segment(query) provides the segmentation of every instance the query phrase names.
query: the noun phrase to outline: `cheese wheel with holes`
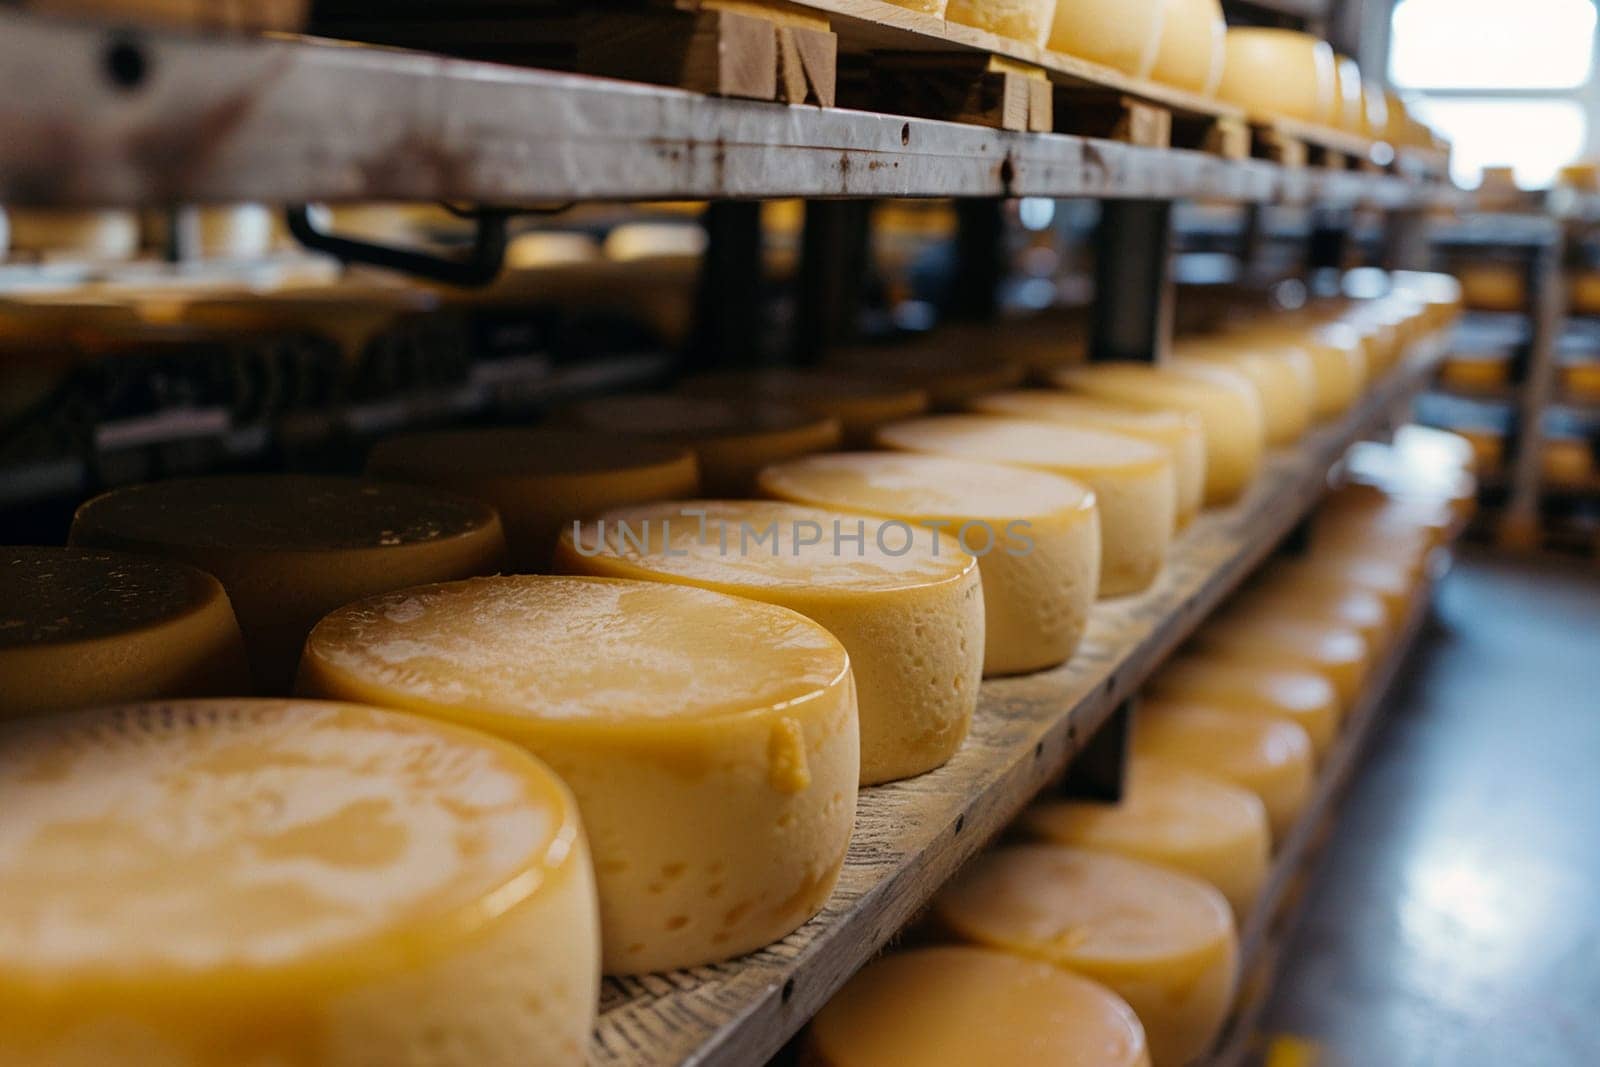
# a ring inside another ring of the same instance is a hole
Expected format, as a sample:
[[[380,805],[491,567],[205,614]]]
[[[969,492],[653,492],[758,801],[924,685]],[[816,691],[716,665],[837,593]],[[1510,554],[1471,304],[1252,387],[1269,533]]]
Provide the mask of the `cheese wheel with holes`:
[[[1136,77],[1149,77],[1156,63],[1170,0],[1056,0],[1048,43],[1050,49],[1103,64]],[[1189,40],[1175,51],[1182,52],[1197,42]],[[1195,57],[1203,64],[1205,57]]]
[[[1150,410],[1059,390],[1038,389],[996,392],[976,399],[968,406],[977,413],[1063,423],[1136,437],[1165,447],[1173,461],[1177,488],[1177,525],[1180,530],[1194,519],[1202,506],[1205,478],[1205,438],[1200,418],[1189,411]]]
[[[82,504],[75,515],[70,538],[73,545],[155,555],[186,562],[216,576],[227,591],[242,630],[255,684],[266,693],[281,694],[290,689],[305,638],[317,620],[335,608],[367,595],[423,583],[491,573],[503,567],[505,550],[500,521],[489,505],[429,488],[344,478],[291,475],[250,475],[168,480],[115,490]]]
[[[557,565],[565,573],[681,583],[787,607],[826,627],[848,651],[856,688],[861,735],[861,784],[869,785],[917,775],[945,764],[965,738],[976,704],[984,654],[984,603],[976,559],[961,550],[955,537],[897,522],[778,502],[679,501],[616,509],[561,535]]]
[[[1146,409],[1183,411],[1200,417],[1206,441],[1205,502],[1207,506],[1226,504],[1240,497],[1259,472],[1265,448],[1265,427],[1259,394],[1245,381],[1237,379],[1203,381],[1162,368],[1129,364],[1102,363],[1056,371],[1051,378],[1053,384],[1067,390]]]
[[[1094,490],[1101,527],[1101,567],[1098,596],[1111,597],[1139,592],[1153,583],[1160,573],[1176,522],[1176,479],[1170,455],[1158,446],[1124,435],[1049,423],[978,415],[950,415],[894,423],[878,432],[878,443],[892,449],[1032,468],[1077,479]]]
[[[111,703],[249,692],[251,687],[244,647],[229,599],[216,578],[181,563],[136,555],[50,547],[0,548],[0,719],[56,712]]]
[[[1214,369],[1232,370],[1247,379],[1256,389],[1260,397],[1265,438],[1268,445],[1287,445],[1298,441],[1311,427],[1315,400],[1315,386],[1310,357],[1297,347],[1283,347],[1267,349],[1248,347],[1224,340],[1197,340],[1177,343],[1167,366],[1177,372],[1209,378]]]
[[[1329,44],[1305,32],[1277,28],[1233,27],[1226,31],[1223,74],[1216,94],[1224,101],[1239,106],[1254,116],[1277,116],[1324,125],[1333,119],[1336,84],[1335,57]]]
[[[1168,660],[1151,679],[1146,688],[1155,698],[1178,702],[1201,703],[1270,716],[1297,723],[1307,731],[1319,757],[1327,751],[1337,732],[1340,714],[1338,695],[1332,683],[1320,674],[1303,668],[1285,667],[1264,667],[1200,653],[1190,653]]]
[[[1025,845],[996,849],[969,863],[933,901],[937,923],[968,942],[1041,960],[1101,982],[1128,1001],[1144,1026],[1154,1067],[1182,1067],[1211,1047],[1232,1004],[1238,958],[1237,936],[1229,903],[1215,888],[1187,875],[1114,854],[1050,845]]]
[[[984,674],[988,676],[1024,673],[1053,667],[1071,658],[1081,639],[1098,590],[1101,544],[1094,493],[1076,481],[1042,472],[930,455],[882,453],[852,453],[808,457],[767,468],[760,476],[760,490],[769,497],[841,511],[863,513],[924,528],[953,532],[961,548],[977,557],[985,611]]]
[[[1278,718],[1236,711],[1202,703],[1177,703],[1151,699],[1140,703],[1132,743],[1135,758],[1167,761],[1230,782],[1254,793],[1263,802],[1274,841],[1281,841],[1289,833],[1309,799],[1315,777],[1312,741],[1301,726]]]
[[[576,806],[560,780],[527,753],[478,733],[369,707],[314,702],[230,699],[122,706],[0,726],[0,801],[8,815],[0,847],[0,982],[0,1041],[8,1064],[50,1067],[131,1064],[147,1067],[414,1064],[465,1067],[582,1063],[590,1037],[599,985],[599,930],[592,869]]]
[[[929,408],[929,397],[924,391],[913,386],[837,373],[772,369],[752,372],[723,372],[690,379],[682,386],[685,393],[736,399],[754,399],[790,405],[818,417],[838,419],[841,427],[842,443],[846,448],[869,448],[874,431],[885,423],[922,414]]]
[[[888,955],[872,962],[850,980],[815,1017],[804,1038],[799,1061],[803,1067],[971,1067],[975,1064],[1026,1065],[1030,1067],[1150,1067],[1143,1028],[1130,1006],[1104,986],[1042,962],[971,946],[941,946]]]
[[[583,429],[609,435],[650,439],[690,447],[698,461],[702,491],[714,497],[742,497],[752,494],[756,473],[768,464],[838,447],[841,440],[840,424],[835,418],[819,417],[789,405],[737,398],[656,394],[607,396],[583,402],[568,410],[568,419]]]
[[[1270,827],[1262,800],[1247,789],[1169,762],[1142,758],[1131,761],[1124,780],[1122,800],[1115,804],[1054,800],[1036,803],[1020,819],[1021,828],[1036,840],[1116,853],[1187,873],[1217,888],[1228,901],[1238,922],[1246,918],[1267,877],[1271,844]]]
[[[1255,617],[1243,611],[1229,612],[1204,624],[1195,636],[1194,645],[1208,656],[1259,666],[1301,668],[1315,672],[1329,681],[1336,691],[1341,708],[1348,710],[1359,696],[1371,665],[1371,652],[1367,640],[1355,630],[1332,623],[1286,619],[1266,613]]]
[[[504,525],[510,566],[517,571],[546,571],[560,533],[575,521],[621,505],[694,496],[698,489],[698,472],[693,454],[683,446],[545,429],[500,428],[418,432],[381,440],[368,455],[367,472],[371,477],[426,484],[481,500],[495,507]]]
[[[1038,46],[1044,45],[1051,30],[1051,21],[1057,0],[948,0],[945,17],[951,21]]]
[[[788,609],[678,584],[571,577],[510,576],[418,587],[357,602],[324,618],[308,640],[299,683],[304,693],[413,711],[479,729],[514,742],[539,755],[574,790],[594,852],[602,920],[604,971],[625,975],[692,966],[740,955],[782,938],[818,911],[833,889],[851,832],[860,767],[856,698],[847,652],[826,629]]]
[[[1219,0],[1169,0],[1161,33],[1158,52],[1150,76],[1155,80],[1208,96],[1214,95],[1223,75],[1226,27]]]

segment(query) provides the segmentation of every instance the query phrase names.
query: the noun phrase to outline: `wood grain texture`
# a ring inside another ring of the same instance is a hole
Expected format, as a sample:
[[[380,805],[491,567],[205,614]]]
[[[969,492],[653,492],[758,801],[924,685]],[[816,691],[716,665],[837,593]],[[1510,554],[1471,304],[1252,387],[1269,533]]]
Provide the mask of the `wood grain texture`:
[[[1180,538],[1156,587],[1141,595],[1097,604],[1084,644],[1070,665],[1030,676],[984,681],[971,736],[947,766],[912,780],[861,790],[856,829],[837,889],[821,913],[788,939],[727,964],[606,982],[591,1059],[594,1064],[711,1064],[743,1067],[764,1062],[821,1007],[828,997],[900,930],[962,863],[1008,824],[1042,787],[1055,778],[1116,708],[1262,560],[1325,492],[1328,475],[1350,443],[1383,425],[1397,402],[1421,389],[1442,351],[1442,339],[1429,339],[1346,416],[1311,433],[1296,449],[1275,453],[1246,499],[1231,508],[1206,512]]]
[[[294,32],[305,27],[310,0],[5,0],[9,4],[41,13],[139,25],[171,26],[206,31],[243,32],[271,31]]]

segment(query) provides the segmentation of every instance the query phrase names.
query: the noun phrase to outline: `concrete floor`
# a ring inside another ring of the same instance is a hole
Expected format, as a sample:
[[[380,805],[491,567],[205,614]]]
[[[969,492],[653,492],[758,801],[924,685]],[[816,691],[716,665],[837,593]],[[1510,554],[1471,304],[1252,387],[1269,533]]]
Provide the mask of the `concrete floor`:
[[[1346,801],[1262,1027],[1270,1049],[1276,1034],[1308,1039],[1319,1067],[1592,1067],[1600,1066],[1600,567],[1467,553],[1437,592],[1437,616],[1391,701]]]

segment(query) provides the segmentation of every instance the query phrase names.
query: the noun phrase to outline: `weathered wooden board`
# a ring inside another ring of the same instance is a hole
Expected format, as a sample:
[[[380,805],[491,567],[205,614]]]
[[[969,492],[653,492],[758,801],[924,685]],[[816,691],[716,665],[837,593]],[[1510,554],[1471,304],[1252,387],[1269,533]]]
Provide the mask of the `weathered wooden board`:
[[[950,765],[915,779],[861,791],[855,835],[837,889],[820,916],[774,946],[727,964],[641,978],[607,980],[592,1055],[595,1064],[760,1064],[778,1050],[843,982],[892,938],[964,861],[1007,825],[1026,803],[1061,772],[1094,732],[1172,650],[1248,575],[1325,492],[1328,475],[1350,443],[1384,424],[1398,402],[1422,388],[1443,346],[1431,338],[1346,417],[1313,432],[1294,450],[1277,453],[1246,499],[1231,508],[1206,512],[1180,539],[1157,586],[1143,595],[1097,604],[1084,646],[1070,665],[1030,676],[984,682],[972,735]]]
[[[206,31],[243,32],[273,31],[294,32],[305,27],[310,0],[2,0],[7,4],[43,14],[68,16],[129,25],[159,25]]]

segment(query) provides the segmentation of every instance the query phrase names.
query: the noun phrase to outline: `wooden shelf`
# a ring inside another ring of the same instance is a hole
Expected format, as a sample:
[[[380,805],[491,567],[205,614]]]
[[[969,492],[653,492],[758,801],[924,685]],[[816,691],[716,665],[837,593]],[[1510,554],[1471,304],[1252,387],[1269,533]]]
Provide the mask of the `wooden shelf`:
[[[1234,507],[1206,512],[1178,539],[1158,586],[1145,594],[1097,604],[1085,643],[1071,664],[1050,672],[984,682],[971,737],[947,767],[911,780],[861,791],[854,837],[834,896],[818,917],[778,944],[728,964],[605,982],[592,1062],[602,1064],[750,1065],[768,1059],[925,904],[940,886],[1063,769],[1117,708],[1234,588],[1248,576],[1325,493],[1329,475],[1350,444],[1386,424],[1395,410],[1424,386],[1443,351],[1443,338],[1430,338],[1344,418],[1315,430],[1295,448],[1275,453],[1247,497]]]
[[[297,38],[217,38],[154,30],[136,33],[0,9],[0,78],[7,90],[7,136],[0,139],[0,202],[20,206],[110,206],[232,201],[453,200],[498,204],[562,201],[708,198],[1029,196],[1308,202],[1394,209],[1455,203],[1460,191],[1436,182],[1346,170],[1282,167],[1263,160],[1230,160],[1193,150],[1150,148],[1067,134],[1009,133],[976,126],[840,109],[734,100],[639,84]]]

